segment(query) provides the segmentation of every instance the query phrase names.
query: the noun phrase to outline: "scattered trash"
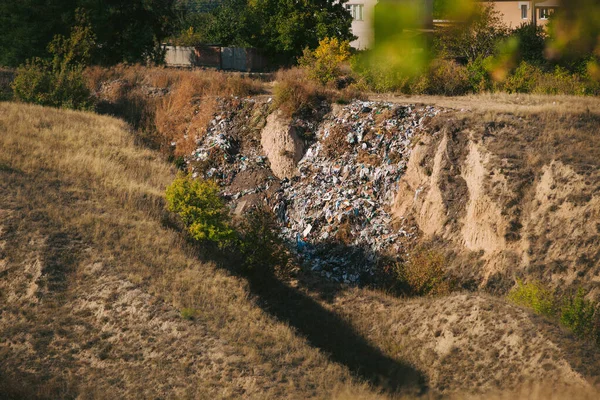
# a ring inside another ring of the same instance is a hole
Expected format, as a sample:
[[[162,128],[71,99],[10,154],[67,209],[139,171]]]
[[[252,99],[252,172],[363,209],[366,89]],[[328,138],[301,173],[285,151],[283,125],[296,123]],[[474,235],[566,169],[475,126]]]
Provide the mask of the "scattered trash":
[[[373,275],[378,256],[383,252],[401,252],[398,239],[412,234],[403,230],[394,230],[391,225],[392,220],[389,210],[410,154],[412,137],[421,128],[424,117],[434,117],[439,111],[432,107],[399,107],[393,104],[355,101],[324,122],[316,133],[317,141],[310,146],[298,166],[300,177],[280,184],[285,204],[280,200],[272,208],[284,225],[283,234],[291,240],[298,237],[302,240],[304,257],[309,268],[325,277],[339,282],[356,283]],[[346,141],[350,146],[340,146],[340,152],[333,157],[328,157],[322,149],[332,127],[341,125],[347,130]],[[388,111],[389,117],[379,120],[382,111]]]
[[[267,200],[281,225],[283,235],[304,262],[307,269],[333,281],[356,284],[366,282],[374,275],[379,255],[383,253],[402,253],[401,238],[413,236],[412,232],[393,228],[390,207],[410,155],[412,138],[423,126],[425,119],[435,116],[441,110],[426,106],[400,106],[390,103],[355,101],[330,114],[319,124],[296,118],[293,122],[307,142],[307,150],[298,165],[298,176],[280,181],[265,172],[268,177],[248,188],[231,190],[230,186],[236,176],[247,169],[269,169],[269,163],[258,140],[253,146],[246,146],[229,133],[235,129],[233,114],[224,112],[214,117],[206,133],[189,159],[193,163],[212,162],[211,167],[193,173],[217,180],[223,188],[223,193],[232,203],[232,209],[240,214],[246,205],[245,196],[258,193],[266,193],[271,189]],[[254,99],[243,99],[239,107],[253,106]],[[324,151],[324,144],[329,140],[327,147],[336,151]]]

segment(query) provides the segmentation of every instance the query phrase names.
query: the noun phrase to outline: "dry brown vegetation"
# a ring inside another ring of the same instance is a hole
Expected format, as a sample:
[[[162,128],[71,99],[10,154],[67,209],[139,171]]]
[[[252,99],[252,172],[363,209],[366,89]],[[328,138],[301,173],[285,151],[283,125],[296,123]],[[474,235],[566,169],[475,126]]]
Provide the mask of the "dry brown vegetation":
[[[93,67],[88,68],[85,73],[87,85],[93,92],[99,102],[98,109],[101,113],[107,113],[125,118],[148,143],[168,151],[172,150],[176,156],[190,153],[195,147],[195,143],[205,132],[216,110],[217,98],[235,96],[242,97],[263,92],[264,84],[260,81],[238,74],[210,70],[202,71],[179,70],[119,65],[111,68]]]
[[[330,85],[326,86],[318,83],[308,77],[306,70],[297,67],[295,68],[278,70],[275,76],[274,89],[273,89],[275,97],[274,106],[282,111],[284,115],[289,116],[297,115],[308,116],[320,107],[322,100],[331,103],[346,103],[356,99],[365,99],[365,94],[354,86],[350,86],[340,89]]]
[[[159,159],[157,153],[137,146],[125,123],[107,117],[38,107],[0,103],[0,388],[14,398],[387,398],[400,394],[469,394],[519,387],[524,382],[551,382],[553,393],[568,393],[570,398],[588,396],[599,375],[596,350],[581,344],[543,320],[500,300],[480,295],[455,294],[443,298],[402,300],[364,289],[325,288],[302,281],[292,285],[275,280],[257,282],[231,274],[224,259],[213,258],[209,250],[188,243],[176,222],[164,210],[163,190],[173,178],[173,169]],[[557,386],[568,385],[564,392],[554,391]]]
[[[120,398],[162,397],[167,398],[282,398],[329,397],[337,388],[349,385],[351,393],[367,391],[365,384],[354,383],[348,368],[331,361],[290,327],[264,312],[249,293],[247,283],[216,267],[215,263],[202,261],[202,250],[189,245],[164,210],[163,191],[173,178],[172,168],[160,161],[155,153],[135,146],[124,122],[94,115],[4,103],[0,105],[0,244],[1,305],[0,326],[0,387],[17,397],[68,398],[104,398],[107,393]],[[192,321],[181,318],[179,310],[197,310]]]

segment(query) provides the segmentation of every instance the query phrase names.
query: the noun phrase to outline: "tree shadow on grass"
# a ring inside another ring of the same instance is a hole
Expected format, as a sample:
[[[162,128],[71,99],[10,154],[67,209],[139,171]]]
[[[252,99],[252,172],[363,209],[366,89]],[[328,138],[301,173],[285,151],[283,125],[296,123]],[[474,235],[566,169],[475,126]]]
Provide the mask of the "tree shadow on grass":
[[[428,391],[427,377],[408,363],[389,357],[359,334],[353,326],[334,312],[327,309],[312,297],[301,290],[290,286],[277,277],[270,268],[266,266],[250,271],[232,267],[243,263],[243,257],[234,251],[226,254],[207,243],[200,244],[187,237],[189,244],[196,249],[198,257],[203,261],[215,261],[217,265],[235,275],[247,280],[251,292],[257,299],[258,305],[266,312],[282,322],[292,327],[312,345],[328,355],[331,360],[347,367],[357,378],[368,383],[378,390],[392,394],[422,395]],[[317,277],[313,277],[312,283],[302,280],[302,285],[325,302],[331,302],[344,286],[333,282],[324,282]],[[166,214],[162,220],[163,225],[171,229],[183,229],[179,221],[171,215]],[[368,259],[372,258],[361,249],[347,245],[346,251],[356,253],[363,252],[362,256]]]
[[[385,355],[377,348],[368,343],[351,325],[333,312],[328,310],[306,294],[285,284],[272,275],[262,273],[248,276],[251,290],[259,299],[259,303],[265,311],[293,327],[313,346],[318,348],[329,356],[334,361],[348,367],[353,374],[377,388],[389,393],[424,394],[428,389],[425,375],[408,364]]]

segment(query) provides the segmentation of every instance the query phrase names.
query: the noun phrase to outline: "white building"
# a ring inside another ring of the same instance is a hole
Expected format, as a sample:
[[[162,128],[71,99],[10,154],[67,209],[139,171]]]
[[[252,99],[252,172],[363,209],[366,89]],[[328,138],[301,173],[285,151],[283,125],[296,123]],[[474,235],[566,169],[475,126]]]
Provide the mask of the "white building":
[[[357,49],[362,50],[370,47],[373,41],[373,22],[375,6],[379,0],[350,0],[345,5],[353,17],[352,26],[352,32],[357,38],[355,41],[351,42],[351,46]]]
[[[352,25],[352,32],[357,38],[355,41],[351,42],[351,46],[357,49],[362,50],[371,47],[374,41],[374,32],[373,25],[375,14],[375,8],[380,0],[349,0],[344,5],[351,14],[353,18]],[[432,18],[433,0],[381,0],[382,2],[399,3],[405,2],[421,3],[422,7],[422,11],[423,21],[415,21],[416,25],[420,26],[425,29],[432,28]]]

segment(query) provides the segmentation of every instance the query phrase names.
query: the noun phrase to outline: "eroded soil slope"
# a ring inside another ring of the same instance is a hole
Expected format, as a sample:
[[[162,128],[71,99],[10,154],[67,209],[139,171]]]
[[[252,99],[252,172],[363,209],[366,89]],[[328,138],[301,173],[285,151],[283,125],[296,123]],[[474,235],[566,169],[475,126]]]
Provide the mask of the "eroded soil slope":
[[[597,296],[600,276],[600,119],[596,114],[547,111],[533,114],[485,113],[458,112],[436,118],[429,127],[430,135],[423,135],[415,146],[394,203],[395,217],[413,219],[422,232],[422,239],[438,243],[445,248],[454,274],[467,286],[482,286],[503,293],[513,285],[515,277],[541,280],[556,288],[565,289],[583,286]]]

